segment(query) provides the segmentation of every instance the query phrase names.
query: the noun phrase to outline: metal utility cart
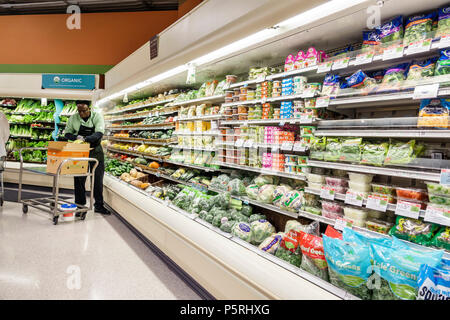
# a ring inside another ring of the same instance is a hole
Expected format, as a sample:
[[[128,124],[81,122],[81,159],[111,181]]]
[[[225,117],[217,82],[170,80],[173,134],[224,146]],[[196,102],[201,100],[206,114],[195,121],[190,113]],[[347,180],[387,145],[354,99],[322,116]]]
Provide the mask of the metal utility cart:
[[[4,202],[4,183],[3,176],[5,167],[4,166],[6,159],[6,157],[0,157],[0,207],[2,207]]]
[[[58,222],[59,216],[60,215],[68,212],[60,209],[59,205],[66,204],[76,205],[74,203],[60,198],[59,193],[59,181],[61,174],[61,170],[65,163],[72,161],[88,161],[89,163],[94,162],[92,169],[85,174],[64,174],[63,177],[84,177],[82,176],[90,177],[90,203],[89,207],[85,206],[78,206],[74,213],[75,214],[79,213],[81,220],[84,220],[88,211],[92,210],[93,206],[93,197],[95,177],[94,173],[98,165],[98,160],[93,158],[69,158],[64,160],[59,166],[55,174],[46,172],[46,167],[31,167],[25,168],[23,165],[23,158],[22,153],[24,150],[28,150],[32,151],[37,150],[46,151],[46,148],[23,148],[19,150],[20,162],[19,184],[18,197],[18,202],[23,204],[22,210],[24,214],[27,214],[29,206],[36,208],[53,215],[53,222],[55,226]],[[22,200],[22,179],[24,170],[25,171],[53,177],[53,195],[50,197]]]

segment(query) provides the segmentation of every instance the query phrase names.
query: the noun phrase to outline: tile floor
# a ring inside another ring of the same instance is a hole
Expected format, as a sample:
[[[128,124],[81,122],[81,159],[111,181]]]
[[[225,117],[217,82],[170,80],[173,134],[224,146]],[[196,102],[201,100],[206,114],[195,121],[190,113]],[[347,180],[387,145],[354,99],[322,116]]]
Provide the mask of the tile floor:
[[[23,215],[21,205],[11,202],[6,202],[0,210],[0,299],[132,299],[197,300],[201,298],[161,261],[153,252],[114,215],[105,217],[92,212],[88,213],[85,221],[61,222],[54,226],[49,215],[30,207],[27,215]]]

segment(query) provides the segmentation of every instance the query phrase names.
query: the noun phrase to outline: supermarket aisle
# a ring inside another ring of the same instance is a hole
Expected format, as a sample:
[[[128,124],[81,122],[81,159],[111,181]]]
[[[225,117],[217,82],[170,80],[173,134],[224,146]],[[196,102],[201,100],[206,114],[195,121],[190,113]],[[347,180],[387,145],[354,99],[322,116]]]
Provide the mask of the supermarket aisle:
[[[0,211],[0,299],[174,299],[201,299],[198,295],[194,292],[134,235],[118,218],[113,215],[106,217],[90,212],[84,222],[62,222],[56,226],[53,225],[48,215],[30,207],[28,215],[22,215],[21,205],[6,201],[4,206]]]

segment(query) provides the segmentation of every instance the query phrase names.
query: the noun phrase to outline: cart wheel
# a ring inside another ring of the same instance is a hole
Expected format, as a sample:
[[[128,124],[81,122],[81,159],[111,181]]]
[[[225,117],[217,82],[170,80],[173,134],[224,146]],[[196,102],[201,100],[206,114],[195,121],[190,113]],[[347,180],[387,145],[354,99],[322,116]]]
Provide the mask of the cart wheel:
[[[0,199],[0,206],[2,207],[4,203],[4,200],[2,196]]]
[[[86,216],[87,213],[82,213],[81,218],[81,220],[85,220]]]
[[[59,217],[60,216],[55,216],[53,219],[53,224],[56,225],[57,225]]]
[[[22,210],[24,214],[27,214],[28,210],[28,205],[23,204]]]

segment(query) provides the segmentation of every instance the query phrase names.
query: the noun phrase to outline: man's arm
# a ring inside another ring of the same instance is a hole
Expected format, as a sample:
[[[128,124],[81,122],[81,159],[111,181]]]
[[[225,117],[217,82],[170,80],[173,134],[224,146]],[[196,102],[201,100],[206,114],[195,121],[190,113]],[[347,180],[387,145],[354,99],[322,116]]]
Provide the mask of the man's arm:
[[[64,131],[64,137],[67,139],[72,141],[77,140],[77,136],[75,134],[75,130],[73,126],[73,116],[71,116],[68,120],[66,127]]]
[[[94,118],[93,119],[95,133],[85,138],[85,141],[91,143],[98,143],[102,138],[105,130],[104,127],[104,120],[103,118],[100,114],[96,113]]]

